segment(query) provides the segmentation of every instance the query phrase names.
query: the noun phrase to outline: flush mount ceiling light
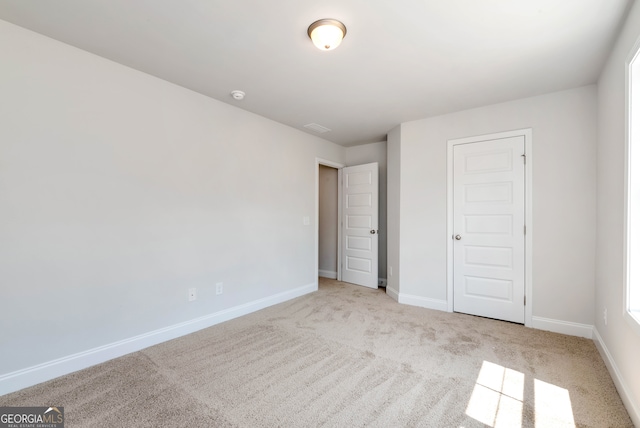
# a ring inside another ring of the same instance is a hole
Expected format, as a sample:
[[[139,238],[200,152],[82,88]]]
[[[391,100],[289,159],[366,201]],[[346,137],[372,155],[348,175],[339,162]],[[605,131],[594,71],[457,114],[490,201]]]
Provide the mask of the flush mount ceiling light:
[[[321,19],[311,24],[308,29],[308,35],[317,48],[325,51],[332,50],[339,46],[346,34],[346,28],[344,24],[337,20],[333,19]]]

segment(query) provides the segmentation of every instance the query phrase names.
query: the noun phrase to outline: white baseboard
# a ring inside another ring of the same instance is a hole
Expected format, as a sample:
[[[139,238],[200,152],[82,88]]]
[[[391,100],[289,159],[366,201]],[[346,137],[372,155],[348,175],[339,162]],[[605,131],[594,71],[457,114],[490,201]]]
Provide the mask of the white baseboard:
[[[593,339],[597,348],[601,355],[613,380],[619,394],[635,426],[640,427],[640,410],[629,389],[613,358],[596,328],[594,326],[593,331]]]
[[[389,286],[387,286],[386,289],[386,294],[392,298],[398,303],[399,295],[398,291],[394,289]]]
[[[426,308],[436,310],[445,311],[445,313],[448,309],[446,300],[433,299],[424,297],[399,293],[398,296],[398,303],[404,304]]]
[[[531,327],[542,330],[591,339],[593,336],[594,325],[590,325],[571,322],[559,320],[533,316]]]
[[[265,308],[316,291],[318,286],[317,282],[271,296],[260,299],[184,322],[95,348],[6,374],[0,375],[0,396],[12,392],[67,374],[170,340],[189,334],[194,332]]]
[[[336,271],[320,270],[319,268],[318,272],[318,276],[331,279],[337,279],[337,273]]]

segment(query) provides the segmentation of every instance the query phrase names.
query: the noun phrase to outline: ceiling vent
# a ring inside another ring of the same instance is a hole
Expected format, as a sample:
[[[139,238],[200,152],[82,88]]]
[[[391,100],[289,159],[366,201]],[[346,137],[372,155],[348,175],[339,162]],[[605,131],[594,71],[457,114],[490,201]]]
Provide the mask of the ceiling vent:
[[[325,127],[315,123],[311,123],[303,126],[306,128],[316,133],[320,134],[325,133],[331,131],[331,129]]]

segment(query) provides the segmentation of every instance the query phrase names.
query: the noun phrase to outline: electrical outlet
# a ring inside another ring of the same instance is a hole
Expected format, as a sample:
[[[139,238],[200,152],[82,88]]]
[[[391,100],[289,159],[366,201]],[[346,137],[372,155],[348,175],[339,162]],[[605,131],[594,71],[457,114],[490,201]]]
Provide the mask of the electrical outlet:
[[[389,276],[393,276],[393,267],[389,266]]]
[[[223,284],[221,281],[220,283],[216,283],[216,295],[220,295],[223,294]]]
[[[607,317],[608,319],[607,313],[607,309],[605,306],[603,313],[603,317],[605,326],[607,326],[608,321]]]
[[[195,301],[196,299],[196,288],[190,288],[188,291],[188,301]]]

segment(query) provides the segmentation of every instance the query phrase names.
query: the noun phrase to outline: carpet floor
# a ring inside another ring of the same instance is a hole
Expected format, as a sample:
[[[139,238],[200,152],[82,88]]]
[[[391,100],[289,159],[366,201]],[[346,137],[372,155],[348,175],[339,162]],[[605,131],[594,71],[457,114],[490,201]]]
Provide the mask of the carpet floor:
[[[593,341],[527,328],[519,325],[455,313],[446,313],[398,304],[381,291],[320,278],[319,291],[105,363],[0,397],[0,406],[64,406],[67,427],[459,427],[634,427],[627,413]]]

